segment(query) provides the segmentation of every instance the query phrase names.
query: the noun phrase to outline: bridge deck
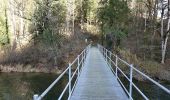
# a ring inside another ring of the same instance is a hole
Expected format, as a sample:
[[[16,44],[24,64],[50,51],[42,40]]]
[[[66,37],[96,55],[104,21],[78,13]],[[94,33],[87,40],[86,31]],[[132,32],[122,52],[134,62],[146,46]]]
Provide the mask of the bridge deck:
[[[91,48],[90,48],[89,52],[88,52],[84,67],[83,68],[76,86],[74,91],[71,97],[71,100],[127,100],[128,98],[124,91],[116,79],[116,78],[113,73],[112,73],[105,60],[104,59],[103,55],[100,52],[98,48],[93,47]]]

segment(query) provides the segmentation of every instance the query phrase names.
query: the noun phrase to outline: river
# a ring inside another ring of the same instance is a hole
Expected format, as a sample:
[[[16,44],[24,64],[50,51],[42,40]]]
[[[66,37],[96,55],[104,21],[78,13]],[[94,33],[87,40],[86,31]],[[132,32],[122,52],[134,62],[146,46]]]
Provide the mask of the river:
[[[37,93],[39,94],[43,92],[43,91],[59,76],[55,74],[37,73],[0,73],[0,100],[32,100],[32,98],[33,94]],[[167,94],[154,85],[147,82],[135,81],[136,84],[142,88],[145,93],[149,96],[151,100],[170,100],[170,95]],[[68,81],[68,77],[66,74],[60,81],[58,84],[56,84],[54,88],[45,96],[44,100],[53,100],[57,99],[60,94]],[[135,90],[134,92],[133,90],[134,95],[132,96],[136,99],[134,100],[142,100]],[[165,82],[163,83],[166,87],[170,88],[170,83]],[[66,100],[67,95],[66,93],[63,99],[64,100]],[[127,82],[125,81],[124,81],[125,83]]]

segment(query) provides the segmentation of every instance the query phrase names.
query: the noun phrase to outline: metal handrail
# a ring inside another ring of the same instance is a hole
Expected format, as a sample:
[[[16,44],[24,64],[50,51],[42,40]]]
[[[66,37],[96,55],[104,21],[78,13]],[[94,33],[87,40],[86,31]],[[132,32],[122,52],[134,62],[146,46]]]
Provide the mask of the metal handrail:
[[[116,76],[117,79],[120,83],[131,100],[133,100],[132,95],[132,86],[140,93],[145,100],[149,100],[149,99],[135,84],[132,79],[133,77],[133,71],[135,71],[150,81],[156,85],[167,93],[170,94],[170,90],[165,87],[159,83],[152,79],[148,76],[134,67],[133,64],[129,64],[129,63],[123,60],[116,55],[114,54],[113,53],[102,46],[98,44],[98,47],[101,52],[105,58],[108,64],[113,72]],[[130,68],[130,74],[129,72],[130,77],[127,76],[121,69],[120,67],[119,69],[118,62],[119,61],[121,61],[122,62]],[[119,72],[117,71],[121,72],[124,77],[130,82],[129,87],[129,91],[127,90],[122,82],[118,76],[117,72]],[[111,63],[116,67],[116,71],[114,71],[111,65]],[[112,56],[114,56],[116,59],[114,62],[111,57]],[[109,55],[111,56],[108,56]]]
[[[69,74],[69,81],[66,85],[64,89],[60,95],[58,99],[59,100],[61,100],[63,96],[67,89],[68,87],[69,89],[69,95],[68,100],[69,100],[72,93],[74,89],[77,82],[78,78],[80,74],[80,72],[82,68],[83,67],[85,62],[86,56],[90,47],[91,47],[91,44],[89,44],[75,59],[72,63],[69,63],[69,65],[59,76],[41,95],[36,94],[33,96],[33,100],[41,100],[54,86],[66,73],[68,70]],[[75,71],[73,73],[72,75],[71,69],[73,65],[74,64],[76,63],[77,61],[77,67]],[[74,81],[73,89],[71,86],[71,82],[74,77],[76,74],[77,72],[77,77],[75,83]],[[80,69],[80,65],[82,66]]]

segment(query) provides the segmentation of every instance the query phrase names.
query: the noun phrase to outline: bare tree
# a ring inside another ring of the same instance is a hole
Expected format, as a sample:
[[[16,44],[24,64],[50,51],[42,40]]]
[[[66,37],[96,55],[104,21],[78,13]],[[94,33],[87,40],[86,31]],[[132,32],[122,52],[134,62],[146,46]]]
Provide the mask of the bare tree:
[[[164,5],[164,0],[162,0],[162,7],[161,22],[161,46],[162,50],[161,48],[162,53],[160,54],[162,54],[162,58],[161,63],[165,64],[163,63],[165,63],[165,59],[167,47],[168,38],[170,33],[169,31],[170,27],[170,0],[168,0],[167,7],[168,8],[167,15],[167,20],[168,20],[167,24],[167,28],[165,34],[164,31],[164,19],[163,21],[164,14],[166,7],[165,3]]]

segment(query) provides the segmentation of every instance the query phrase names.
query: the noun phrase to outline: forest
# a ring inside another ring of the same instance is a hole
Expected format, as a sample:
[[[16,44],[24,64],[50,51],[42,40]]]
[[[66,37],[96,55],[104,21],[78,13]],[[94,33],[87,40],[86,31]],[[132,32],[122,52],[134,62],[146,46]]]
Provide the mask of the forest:
[[[89,43],[96,44],[101,44],[111,51],[119,55],[130,63],[133,63],[140,69],[151,76],[163,80],[170,80],[170,43],[169,39],[170,31],[170,0],[0,0],[0,68],[0,72],[33,72],[58,73],[63,70],[67,66],[69,62],[73,61],[77,54],[79,54]]]

